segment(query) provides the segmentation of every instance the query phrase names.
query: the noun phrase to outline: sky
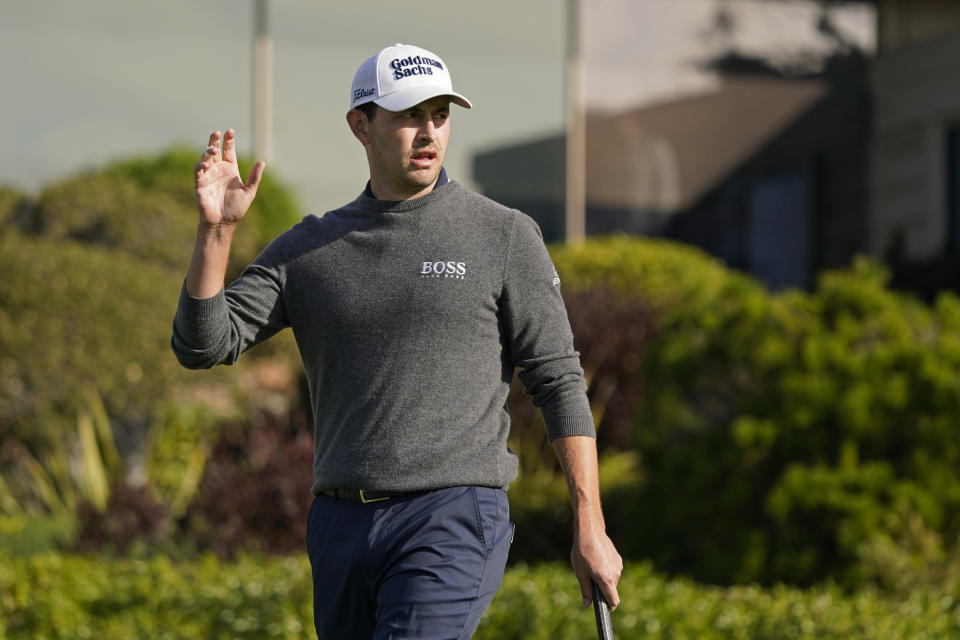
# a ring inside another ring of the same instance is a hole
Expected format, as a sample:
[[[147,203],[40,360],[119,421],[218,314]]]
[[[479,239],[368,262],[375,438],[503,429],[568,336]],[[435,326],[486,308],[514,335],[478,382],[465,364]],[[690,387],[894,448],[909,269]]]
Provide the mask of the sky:
[[[32,193],[57,180],[122,159],[158,153],[182,145],[196,147],[199,158],[211,130],[236,128],[240,153],[252,150],[251,91],[253,0],[166,0],[156,3],[133,0],[44,0],[33,2],[0,0],[0,86],[4,87],[0,103],[0,183]],[[321,1],[317,0],[270,0],[270,23],[274,44],[274,142],[267,169],[293,188],[305,213],[321,213],[352,200],[365,184],[367,169],[362,147],[351,137],[344,118],[352,75],[362,61],[382,47],[399,42],[415,44],[437,53],[451,69],[455,89],[473,101],[473,110],[454,109],[446,166],[450,176],[473,188],[471,158],[475,153],[559,132],[564,124],[565,1],[559,0],[492,0],[418,4],[388,0]],[[748,52],[787,55],[799,47],[825,47],[812,25],[816,3],[799,0],[581,0],[589,108],[617,110],[713,89],[719,80],[695,64],[723,44]],[[872,10],[855,5],[833,10],[836,23],[866,49],[872,48],[874,27]],[[723,43],[705,35],[721,4],[736,16],[737,32]]]

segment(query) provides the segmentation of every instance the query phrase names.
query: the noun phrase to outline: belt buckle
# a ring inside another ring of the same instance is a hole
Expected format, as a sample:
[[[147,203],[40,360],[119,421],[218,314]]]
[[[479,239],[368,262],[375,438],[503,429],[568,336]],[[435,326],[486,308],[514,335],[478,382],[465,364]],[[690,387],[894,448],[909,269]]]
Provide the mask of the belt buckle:
[[[378,498],[367,498],[365,495],[364,490],[358,489],[361,501],[364,504],[376,502],[389,500],[389,496]]]

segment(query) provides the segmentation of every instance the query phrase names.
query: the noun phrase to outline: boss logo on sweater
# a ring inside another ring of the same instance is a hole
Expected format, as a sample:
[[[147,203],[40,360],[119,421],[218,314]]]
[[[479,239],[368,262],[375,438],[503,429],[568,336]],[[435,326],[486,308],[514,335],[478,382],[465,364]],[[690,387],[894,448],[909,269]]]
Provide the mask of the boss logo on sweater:
[[[422,278],[437,278],[458,279],[463,280],[467,272],[465,263],[453,261],[424,261],[421,265],[420,274]]]

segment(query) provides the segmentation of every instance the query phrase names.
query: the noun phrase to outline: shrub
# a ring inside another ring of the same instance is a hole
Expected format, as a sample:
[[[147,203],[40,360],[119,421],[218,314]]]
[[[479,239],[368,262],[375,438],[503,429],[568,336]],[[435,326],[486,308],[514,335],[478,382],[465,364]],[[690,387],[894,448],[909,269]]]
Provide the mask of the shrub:
[[[242,555],[228,563],[207,555],[187,563],[175,563],[161,556],[121,559],[46,554],[0,562],[0,634],[11,640],[42,638],[154,639],[235,638],[303,638],[312,634],[312,584],[306,556],[270,558]],[[627,564],[620,586],[621,604],[612,617],[617,638],[686,638],[700,640],[805,640],[813,638],[953,639],[960,633],[960,593],[941,588],[924,588],[894,600],[869,591],[847,595],[832,585],[805,590],[782,587],[766,590],[753,586],[725,588],[701,586],[682,579],[666,579],[643,564]],[[479,625],[475,640],[577,640],[596,636],[592,611],[581,608],[579,588],[569,569],[561,564],[508,569],[502,587]]]
[[[618,589],[622,605],[612,613],[615,635],[624,638],[660,638],[781,640],[819,638],[951,638],[960,631],[960,607],[954,594],[937,590],[914,592],[903,600],[887,600],[871,591],[846,596],[837,587],[826,586],[804,591],[782,587],[766,591],[754,586],[723,588],[700,586],[683,579],[664,580],[643,564],[627,565]],[[516,567],[505,575],[504,586],[484,617],[475,640],[497,639],[550,640],[578,640],[596,635],[592,612],[581,609],[579,589],[567,568],[560,565],[545,565],[533,568]]]
[[[29,199],[23,194],[15,189],[8,187],[0,186],[0,235],[8,231],[19,223],[20,219],[30,207]]]
[[[47,187],[39,196],[28,231],[51,240],[69,239],[85,243],[113,248],[143,259],[156,262],[185,271],[190,259],[196,227],[196,213],[167,193],[148,190],[128,179],[99,175],[84,175]]]
[[[169,523],[167,509],[157,501],[148,486],[132,487],[123,481],[113,484],[105,511],[100,511],[88,503],[82,504],[79,510],[80,530],[73,546],[76,550],[106,552],[122,554],[127,552],[134,543],[156,544],[164,539]]]
[[[51,239],[70,239],[125,251],[139,258],[162,262],[184,274],[189,264],[198,218],[193,190],[193,166],[200,157],[185,150],[174,150],[156,157],[134,159],[114,164],[98,172],[82,174],[45,188],[33,206],[19,206],[15,219],[22,231]],[[273,238],[302,217],[290,192],[268,173],[264,177],[247,218],[238,228],[233,240],[227,280],[234,278]],[[0,195],[0,209],[7,199]]]
[[[124,162],[47,187],[34,204],[13,190],[0,190],[0,207],[4,220],[15,219],[18,231],[5,228],[0,243],[0,265],[6,275],[0,286],[0,428],[28,419],[34,426],[75,418],[76,379],[91,383],[104,395],[111,417],[126,425],[136,424],[145,429],[157,400],[174,391],[172,382],[184,379],[170,353],[168,343],[173,312],[192,249],[197,217],[192,190],[192,168],[196,160],[183,151],[173,151],[161,156]],[[272,178],[265,178],[252,211],[248,234],[236,239],[234,272],[255,256],[270,239],[298,218],[291,194]],[[26,430],[18,428],[14,435],[26,436]]]
[[[193,153],[176,150],[158,157],[131,160],[46,187],[35,202],[11,189],[0,189],[0,266],[6,275],[0,283],[0,440],[20,444],[15,457],[47,464],[51,460],[68,460],[74,453],[62,434],[73,432],[90,390],[102,398],[120,450],[127,457],[138,455],[151,438],[150,427],[177,418],[159,409],[174,404],[186,408],[202,403],[221,415],[237,415],[239,383],[247,367],[200,374],[180,369],[169,348],[170,327],[181,283],[189,263],[197,217],[192,188]],[[236,234],[229,276],[237,273],[274,236],[300,217],[291,194],[271,176],[265,178],[247,224]],[[182,483],[163,478],[158,497],[174,501],[168,506],[180,514],[192,490],[189,474]],[[280,361],[298,362],[290,339],[276,339],[253,355],[277,356]],[[35,476],[21,473],[23,464],[9,464],[9,448],[3,452],[3,477],[18,486],[35,481]],[[0,503],[0,513],[13,514],[21,508],[8,499]],[[186,469],[202,471],[202,456],[193,455]],[[203,452],[203,441],[192,453]],[[96,501],[102,510],[105,495]]]
[[[219,419],[210,409],[199,405],[169,402],[159,406],[150,430],[145,453],[146,481],[160,502],[167,506],[172,517],[180,518],[194,499],[204,474],[212,446],[218,435]]]
[[[571,549],[573,532],[569,490],[563,473],[547,468],[522,471],[517,480],[508,488],[511,516],[516,528],[509,558],[511,564],[566,561]],[[610,452],[600,457],[599,472],[600,488],[603,495],[607,529],[612,539],[619,544],[634,534],[635,523],[643,522],[644,515],[636,511],[636,492],[641,483],[641,472],[636,455],[632,452]]]
[[[167,240],[192,251],[192,241],[197,219],[193,182],[193,167],[199,161],[201,149],[178,148],[157,156],[135,158],[113,164],[103,170],[101,176],[123,183],[129,181],[144,191],[170,198],[184,211],[191,224],[191,231],[186,236],[172,235]],[[299,220],[303,215],[291,191],[268,169],[264,174],[255,200],[243,222],[237,229],[233,242],[228,280],[234,276],[266,246],[277,235]],[[248,158],[240,157],[239,162],[242,179],[246,178],[253,163]],[[187,262],[179,264],[185,272]]]
[[[0,515],[0,558],[5,557],[26,556],[52,550],[69,548],[75,537],[79,519],[73,514],[64,514],[32,516],[20,511],[13,515]]]
[[[302,413],[282,415],[260,412],[254,416],[253,425],[229,424],[222,427],[195,497],[180,522],[181,534],[196,548],[213,551],[226,558],[242,550],[285,553],[303,550],[313,479],[313,431]]]
[[[81,504],[86,504],[94,511],[103,511],[107,507],[110,482],[120,474],[120,461],[104,406],[98,394],[88,390],[85,403],[76,419],[76,432],[64,432],[39,459],[28,447],[13,438],[0,442],[0,467],[5,471],[0,477],[0,521],[6,525],[0,536],[0,548],[15,555],[69,547],[73,540],[79,521],[77,510]]]
[[[640,369],[644,395],[634,423],[633,440],[641,458],[644,483],[635,490],[636,513],[645,514],[618,543],[629,557],[650,557],[661,568],[716,582],[785,581],[808,584],[831,574],[853,585],[875,571],[860,564],[886,540],[909,540],[909,528],[902,523],[916,518],[950,551],[960,528],[960,444],[954,427],[960,399],[960,301],[945,293],[932,308],[888,289],[884,270],[861,259],[850,269],[823,274],[816,291],[772,293],[693,250],[656,241],[614,238],[590,242],[580,249],[557,249],[553,254],[567,290],[603,286],[623,297],[639,297],[655,315],[655,337],[645,349]],[[907,514],[900,520],[886,516],[897,508]]]
[[[655,338],[656,319],[644,300],[639,297],[617,296],[602,284],[590,289],[572,291],[564,298],[574,338],[574,343],[581,356],[581,361],[588,387],[587,391],[597,429],[598,447],[623,451],[632,448],[632,429],[633,419],[642,398],[643,387],[639,369],[644,353]]]
[[[643,389],[639,366],[640,359],[654,335],[654,317],[642,300],[615,294],[599,284],[595,289],[565,291],[564,299],[587,384],[587,392],[597,429],[598,444],[601,454],[601,489],[604,495],[608,529],[615,536],[630,536],[632,532],[626,524],[634,515],[635,494],[640,479],[636,456],[624,452],[631,452],[633,418],[641,399]],[[514,379],[508,401],[511,419],[510,448],[519,455],[520,469],[518,478],[510,487],[511,516],[517,527],[510,562],[534,562],[563,560],[568,557],[572,540],[572,526],[569,491],[553,449],[548,443],[540,412],[523,393],[521,384]]]
[[[228,565],[208,556],[181,565],[159,555],[142,559],[109,560],[93,556],[61,556],[47,554],[0,564],[0,630],[6,638],[43,638],[56,639],[97,638],[103,640],[126,638],[303,638],[312,627],[311,579],[308,565],[302,559],[277,559],[266,561],[245,556]]]
[[[68,241],[53,243],[8,232],[0,238],[0,267],[6,275],[0,282],[0,432],[40,447],[64,431],[82,409],[84,393],[92,387],[102,396],[116,428],[129,439],[130,429],[148,425],[152,407],[162,393],[184,378],[169,350],[170,324],[178,290],[168,284],[180,280],[166,268],[131,257],[128,253]]]

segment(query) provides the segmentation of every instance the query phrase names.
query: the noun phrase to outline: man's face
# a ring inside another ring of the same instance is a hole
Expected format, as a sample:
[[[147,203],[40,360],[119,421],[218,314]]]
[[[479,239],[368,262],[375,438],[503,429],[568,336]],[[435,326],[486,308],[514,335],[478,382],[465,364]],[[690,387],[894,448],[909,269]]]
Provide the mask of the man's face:
[[[388,200],[403,200],[423,196],[431,190],[439,175],[450,134],[450,97],[440,96],[420,103],[405,111],[393,112],[380,108],[373,119],[367,121],[367,139],[364,143],[367,152],[371,176],[371,184],[376,198]]]

